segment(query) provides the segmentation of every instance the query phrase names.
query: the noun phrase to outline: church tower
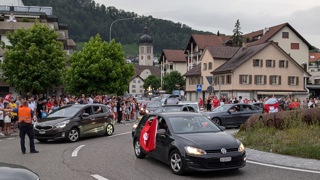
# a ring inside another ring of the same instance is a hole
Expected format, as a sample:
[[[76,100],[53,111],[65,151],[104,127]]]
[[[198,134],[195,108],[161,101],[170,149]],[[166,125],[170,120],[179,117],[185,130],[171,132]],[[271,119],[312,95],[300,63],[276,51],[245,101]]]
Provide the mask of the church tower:
[[[139,65],[149,66],[153,66],[153,40],[151,36],[149,35],[148,34],[148,29],[146,26],[144,29],[144,34],[140,37],[139,52]]]

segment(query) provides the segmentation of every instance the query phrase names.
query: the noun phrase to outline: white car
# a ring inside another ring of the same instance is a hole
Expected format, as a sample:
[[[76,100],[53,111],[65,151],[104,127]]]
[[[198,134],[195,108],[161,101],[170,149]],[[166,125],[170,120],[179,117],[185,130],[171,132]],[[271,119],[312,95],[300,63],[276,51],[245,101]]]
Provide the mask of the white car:
[[[179,101],[178,104],[189,105],[193,107],[198,111],[196,112],[202,112],[203,110],[203,108],[200,108],[198,102],[186,101]]]

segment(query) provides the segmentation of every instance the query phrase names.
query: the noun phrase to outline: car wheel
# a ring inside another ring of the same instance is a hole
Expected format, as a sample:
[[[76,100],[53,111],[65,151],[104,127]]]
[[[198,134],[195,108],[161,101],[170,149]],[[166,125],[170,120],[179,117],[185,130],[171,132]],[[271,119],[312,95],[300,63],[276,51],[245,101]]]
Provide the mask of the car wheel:
[[[37,139],[38,141],[42,143],[45,143],[49,140],[45,139]]]
[[[170,166],[173,173],[176,174],[180,175],[184,173],[183,169],[184,167],[180,152],[177,150],[175,150],[171,152],[170,157]]]
[[[68,133],[68,134],[67,138],[69,142],[76,142],[79,138],[80,134],[79,136],[79,130],[75,128],[72,128]]]
[[[107,124],[106,129],[105,135],[107,136],[111,136],[113,134],[114,130],[114,128],[112,124]]]
[[[146,154],[145,155],[142,151],[142,148],[141,148],[139,140],[136,139],[134,143],[134,151],[137,158],[141,159],[145,158]]]
[[[219,126],[222,125],[221,122],[222,121],[218,118],[214,118],[211,120]]]

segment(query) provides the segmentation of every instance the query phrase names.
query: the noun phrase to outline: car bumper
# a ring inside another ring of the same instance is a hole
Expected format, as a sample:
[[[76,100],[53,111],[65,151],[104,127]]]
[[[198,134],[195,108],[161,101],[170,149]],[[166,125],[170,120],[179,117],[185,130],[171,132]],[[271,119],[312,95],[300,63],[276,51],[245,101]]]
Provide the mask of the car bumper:
[[[212,154],[208,154],[200,157],[188,156],[185,159],[185,161],[186,169],[190,170],[199,171],[208,171],[223,170],[236,169],[244,167],[246,164],[246,153],[235,152],[231,152],[224,155],[220,153]],[[225,162],[221,162],[220,158],[225,158],[227,157],[231,157],[231,161]]]
[[[64,129],[54,129],[47,131],[42,131],[38,129],[34,129],[35,140],[36,139],[49,139],[47,140],[51,139],[55,140],[56,139],[61,139],[66,138],[67,134],[67,131]]]

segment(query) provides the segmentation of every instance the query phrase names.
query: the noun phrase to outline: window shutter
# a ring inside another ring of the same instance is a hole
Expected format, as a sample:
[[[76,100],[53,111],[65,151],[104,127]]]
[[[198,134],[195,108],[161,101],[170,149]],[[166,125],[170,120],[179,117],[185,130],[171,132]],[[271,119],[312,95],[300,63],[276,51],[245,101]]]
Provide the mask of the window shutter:
[[[272,67],[275,67],[275,60],[272,60],[273,64],[272,62]]]
[[[225,76],[222,76],[221,79],[221,83],[224,84],[225,84]]]
[[[281,76],[278,76],[278,85],[281,85]]]
[[[299,83],[299,77],[296,77],[296,84],[298,87]]]
[[[288,76],[288,85],[290,85],[290,76]]]
[[[249,75],[249,84],[252,84],[252,75]]]
[[[263,61],[264,60],[260,59],[260,67],[263,67]]]
[[[258,75],[255,75],[254,78],[254,84],[257,84],[257,81]]]
[[[255,61],[257,60],[253,59],[253,67],[255,67]]]
[[[269,76],[269,84],[272,85],[272,77],[274,76]]]
[[[242,75],[239,75],[239,84],[242,84]]]
[[[288,61],[287,59],[285,67],[288,68]]]
[[[282,68],[281,65],[281,61],[280,59],[278,67],[281,68]]]
[[[215,76],[214,85],[217,85],[218,83],[217,84],[219,76]]]
[[[264,75],[264,84],[268,84],[267,83],[266,80],[267,82],[267,77],[268,76]]]

